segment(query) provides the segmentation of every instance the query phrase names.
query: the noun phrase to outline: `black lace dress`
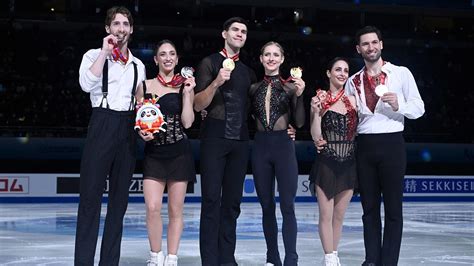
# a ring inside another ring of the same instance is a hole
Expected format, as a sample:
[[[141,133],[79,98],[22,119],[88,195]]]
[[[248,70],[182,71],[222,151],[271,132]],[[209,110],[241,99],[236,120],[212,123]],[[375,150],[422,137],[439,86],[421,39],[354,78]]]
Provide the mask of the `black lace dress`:
[[[357,181],[355,151],[355,134],[357,122],[357,116],[356,111],[351,107],[348,98],[343,95],[343,100],[346,105],[347,113],[343,114],[330,110],[326,111],[321,120],[321,127],[323,139],[328,143],[321,152],[317,154],[316,159],[312,167],[309,179],[312,185],[311,186],[314,192],[314,185],[318,185],[324,192],[329,200],[342,191],[350,189],[354,189],[357,194]]]
[[[186,135],[181,121],[182,103],[182,87],[178,93],[168,93],[160,97],[157,102],[166,122],[166,132],[155,133],[153,140],[146,142],[145,147],[145,156],[143,166],[143,173],[145,178],[150,178],[162,180],[191,181],[196,182],[196,177],[195,166],[190,143]],[[145,98],[150,98],[154,96],[150,93],[146,93],[146,86],[144,81],[143,84]]]
[[[283,81],[280,76],[265,76],[264,80],[253,84],[250,88],[249,93],[251,101],[252,115],[255,119],[257,132],[266,131],[275,131],[284,130],[286,131],[290,123],[298,128],[304,125],[305,114],[302,96],[298,97],[296,95],[296,88],[293,83]],[[268,109],[269,115],[267,120],[266,99],[269,95],[269,104]]]

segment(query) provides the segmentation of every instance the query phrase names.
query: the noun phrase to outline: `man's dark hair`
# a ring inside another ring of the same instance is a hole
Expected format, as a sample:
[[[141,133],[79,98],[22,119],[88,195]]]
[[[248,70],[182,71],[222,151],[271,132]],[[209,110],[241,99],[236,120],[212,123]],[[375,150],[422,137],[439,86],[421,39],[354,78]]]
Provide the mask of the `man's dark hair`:
[[[107,10],[107,14],[105,20],[105,25],[110,26],[111,23],[114,18],[115,18],[116,14],[121,14],[128,18],[130,26],[133,26],[133,18],[131,13],[126,7],[120,6],[115,6]]]
[[[380,41],[381,39],[382,41],[382,35],[380,30],[374,26],[365,26],[357,31],[355,35],[355,40],[357,45],[358,44],[360,43],[360,37],[365,34],[370,33],[375,33]]]
[[[248,27],[248,21],[240,17],[233,17],[231,18],[230,18],[223,23],[223,30],[227,31],[232,24],[237,22],[243,24]]]

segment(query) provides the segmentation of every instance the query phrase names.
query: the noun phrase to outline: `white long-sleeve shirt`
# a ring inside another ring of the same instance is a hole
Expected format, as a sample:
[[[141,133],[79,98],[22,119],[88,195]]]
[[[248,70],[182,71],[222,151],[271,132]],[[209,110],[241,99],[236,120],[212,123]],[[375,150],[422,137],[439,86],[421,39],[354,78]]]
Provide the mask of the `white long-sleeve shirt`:
[[[419,92],[412,73],[406,67],[394,65],[386,61],[381,70],[386,74],[385,84],[390,92],[395,92],[397,96],[399,108],[396,112],[386,103],[383,102],[379,99],[373,112],[367,107],[364,89],[364,77],[365,73],[364,68],[350,77],[345,86],[346,93],[350,95],[355,95],[357,101],[359,120],[357,131],[360,134],[372,134],[402,132],[404,129],[404,117],[411,119],[416,119],[422,116],[425,111],[424,104]]]
[[[109,103],[110,109],[117,111],[125,111],[129,110],[131,101],[132,89],[134,78],[134,68],[132,62],[137,63],[137,88],[141,81],[146,80],[145,71],[145,67],[141,60],[133,56],[129,50],[129,58],[126,64],[124,65],[118,62],[114,62],[111,57],[107,58],[106,63],[108,63],[108,91],[107,102]],[[90,94],[90,98],[92,107],[99,107],[103,98],[102,89],[102,76],[98,77],[93,74],[90,70],[91,65],[95,62],[99,55],[101,49],[92,49],[84,54],[79,71],[79,82],[82,90]]]

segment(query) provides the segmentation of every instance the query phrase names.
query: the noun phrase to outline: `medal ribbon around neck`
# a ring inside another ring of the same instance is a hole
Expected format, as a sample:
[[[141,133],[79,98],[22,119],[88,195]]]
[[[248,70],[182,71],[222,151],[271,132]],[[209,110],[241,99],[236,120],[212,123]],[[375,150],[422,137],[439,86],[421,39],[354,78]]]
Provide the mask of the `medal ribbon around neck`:
[[[323,109],[328,109],[340,99],[344,94],[344,89],[341,89],[339,93],[333,98],[331,93],[329,92],[326,100],[321,104]]]
[[[114,61],[116,62],[118,61],[124,64],[124,65],[127,63],[128,59],[122,53],[119,47],[118,48],[118,44],[114,43],[113,40],[109,39],[108,42],[109,44],[113,44],[114,46],[114,47],[111,54]]]
[[[373,83],[374,87],[378,86],[379,85],[385,85],[385,82],[386,76],[384,72],[382,72],[374,76],[367,75],[369,82]]]
[[[369,82],[373,84],[374,86],[374,88],[379,85],[385,85],[386,75],[382,70],[379,74],[378,74],[374,76],[369,75],[366,67],[364,67],[365,74],[367,77]],[[382,66],[386,64],[386,62],[384,61],[382,61]]]
[[[225,57],[230,59],[234,61],[234,62],[239,60],[239,53],[238,53],[231,57],[229,57],[226,49],[227,48],[223,48],[221,51]]]
[[[157,79],[163,86],[170,87],[174,87],[174,88],[178,87],[182,85],[186,79],[178,73],[179,74],[175,74],[172,79],[168,82],[166,82],[164,78],[158,73],[157,75]]]
[[[273,88],[273,84],[274,82],[271,77],[273,76],[269,76],[265,75],[263,80],[264,80],[265,83],[271,85]],[[286,80],[284,79],[279,75],[278,74],[278,79],[283,85],[290,80],[291,80],[291,76],[290,78]]]

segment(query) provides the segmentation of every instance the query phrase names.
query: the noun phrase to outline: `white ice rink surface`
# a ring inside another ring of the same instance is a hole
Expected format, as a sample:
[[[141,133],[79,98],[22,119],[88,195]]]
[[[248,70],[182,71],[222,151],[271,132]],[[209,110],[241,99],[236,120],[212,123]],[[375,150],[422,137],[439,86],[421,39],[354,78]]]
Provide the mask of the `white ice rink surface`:
[[[36,204],[0,204],[0,265],[73,265],[74,238],[77,204],[73,203],[55,204]],[[407,202],[404,206],[404,230],[399,265],[474,265],[474,207],[472,202],[427,203]],[[239,265],[264,265],[266,248],[261,225],[261,211],[259,203],[243,203],[241,216],[238,221],[236,258]],[[145,265],[149,249],[145,225],[145,212],[144,203],[130,203],[125,219],[120,265]],[[298,236],[297,249],[299,256],[299,265],[321,265],[323,253],[317,230],[317,203],[298,203],[295,204],[298,224]],[[352,202],[348,209],[343,229],[343,236],[340,243],[339,252],[342,265],[360,265],[364,259],[363,231],[361,218],[362,210],[359,202]],[[198,240],[200,203],[185,203],[185,226],[179,252],[179,265],[200,265]],[[280,255],[285,256],[280,233]],[[97,264],[101,238],[99,236],[96,259]],[[281,230],[281,216],[278,209],[277,214],[279,225]],[[167,219],[166,212],[162,213],[166,225]],[[105,203],[102,210],[102,218],[105,216]],[[166,250],[166,241],[162,249]]]

